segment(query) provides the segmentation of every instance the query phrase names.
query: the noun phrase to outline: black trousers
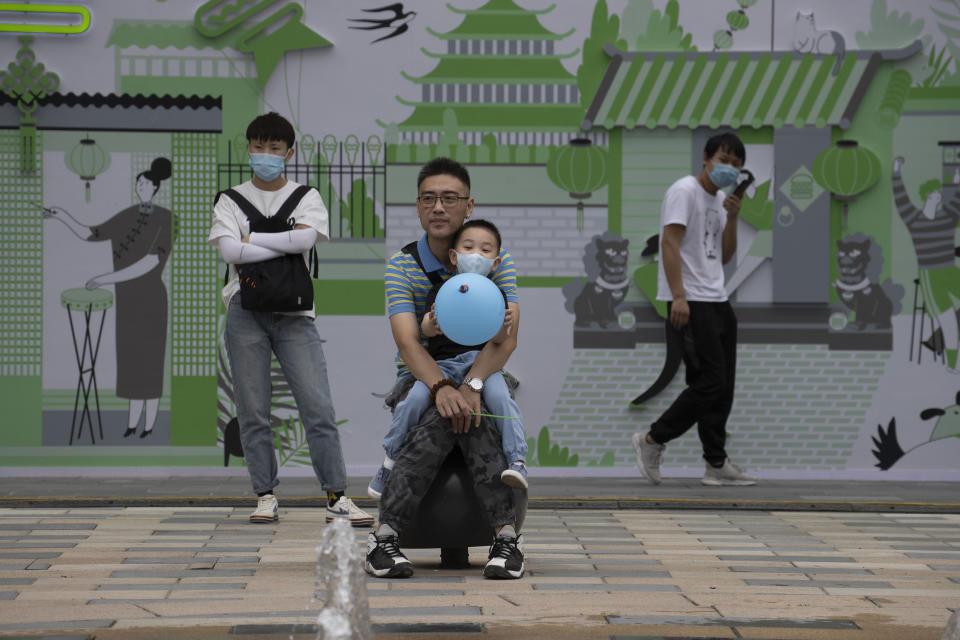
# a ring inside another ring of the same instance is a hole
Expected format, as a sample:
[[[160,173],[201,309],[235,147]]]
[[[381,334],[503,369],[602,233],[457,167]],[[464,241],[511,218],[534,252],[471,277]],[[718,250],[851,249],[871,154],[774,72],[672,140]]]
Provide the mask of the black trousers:
[[[686,371],[686,388],[651,427],[651,438],[662,445],[682,435],[696,422],[706,461],[714,465],[721,465],[725,459],[726,423],[733,404],[736,367],[737,319],[729,302],[706,302],[688,301],[690,312],[689,322],[681,329],[674,328],[669,321],[665,322],[668,343],[672,340],[683,344],[682,356]],[[672,307],[669,302],[667,315]]]

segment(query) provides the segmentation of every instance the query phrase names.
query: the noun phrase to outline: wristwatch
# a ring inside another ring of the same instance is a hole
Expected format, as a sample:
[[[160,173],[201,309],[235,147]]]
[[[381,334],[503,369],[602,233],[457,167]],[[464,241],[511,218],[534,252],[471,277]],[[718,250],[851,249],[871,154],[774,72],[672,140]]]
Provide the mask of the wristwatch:
[[[472,378],[468,378],[464,380],[464,384],[468,386],[471,390],[477,393],[482,393],[484,386],[484,381],[479,378],[474,377]]]

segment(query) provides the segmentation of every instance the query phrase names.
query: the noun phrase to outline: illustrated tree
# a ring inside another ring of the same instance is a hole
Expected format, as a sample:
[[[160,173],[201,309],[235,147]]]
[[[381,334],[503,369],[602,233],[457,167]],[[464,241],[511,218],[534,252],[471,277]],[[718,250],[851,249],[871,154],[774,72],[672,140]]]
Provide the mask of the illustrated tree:
[[[623,14],[621,37],[632,51],[696,51],[697,47],[691,44],[693,34],[685,33],[679,23],[679,0],[669,0],[663,12],[654,9],[653,0],[629,0]]]
[[[581,104],[587,109],[590,105],[602,78],[607,69],[610,58],[604,50],[604,46],[608,43],[614,43],[618,48],[626,49],[625,41],[618,39],[620,28],[620,19],[617,15],[609,13],[606,0],[598,0],[592,18],[590,35],[585,39],[582,49],[582,61],[577,70],[577,80]]]

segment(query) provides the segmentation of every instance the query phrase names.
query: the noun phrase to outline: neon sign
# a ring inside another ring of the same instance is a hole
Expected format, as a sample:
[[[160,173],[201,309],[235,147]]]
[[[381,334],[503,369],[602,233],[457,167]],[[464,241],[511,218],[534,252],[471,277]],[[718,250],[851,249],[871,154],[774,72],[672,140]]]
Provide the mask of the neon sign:
[[[0,2],[0,34],[8,32],[46,34],[73,35],[85,32],[89,29],[91,22],[91,13],[87,7],[77,5],[43,4],[4,2]],[[25,22],[10,22],[11,13],[21,14]],[[66,18],[80,19],[77,24],[67,23]],[[30,23],[29,18],[39,18],[35,21]]]

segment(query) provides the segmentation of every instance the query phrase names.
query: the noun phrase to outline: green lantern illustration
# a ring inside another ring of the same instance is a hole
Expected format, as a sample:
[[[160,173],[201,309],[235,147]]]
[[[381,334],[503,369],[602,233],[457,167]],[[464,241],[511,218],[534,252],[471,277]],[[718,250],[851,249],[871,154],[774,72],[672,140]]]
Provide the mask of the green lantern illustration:
[[[591,140],[584,138],[575,138],[570,140],[569,145],[553,149],[550,154],[547,166],[548,176],[553,184],[568,192],[571,198],[577,199],[577,229],[582,232],[584,211],[583,199],[589,198],[593,192],[606,184],[607,155],[605,151],[592,145]]]
[[[88,134],[64,156],[66,165],[71,171],[79,176],[81,180],[85,182],[85,202],[91,202],[91,183],[97,176],[105,171],[110,165],[110,157]]]
[[[853,140],[840,140],[833,146],[820,153],[814,161],[812,171],[814,178],[820,186],[829,191],[842,205],[842,227],[846,228],[849,203],[862,193],[874,185],[880,179],[881,171],[879,158],[871,151]]]
[[[743,10],[738,10],[734,11],[730,11],[726,16],[726,20],[731,31],[737,31],[745,29],[749,26],[749,19]]]

